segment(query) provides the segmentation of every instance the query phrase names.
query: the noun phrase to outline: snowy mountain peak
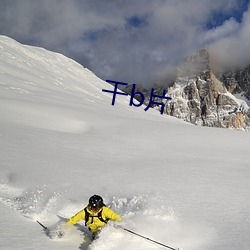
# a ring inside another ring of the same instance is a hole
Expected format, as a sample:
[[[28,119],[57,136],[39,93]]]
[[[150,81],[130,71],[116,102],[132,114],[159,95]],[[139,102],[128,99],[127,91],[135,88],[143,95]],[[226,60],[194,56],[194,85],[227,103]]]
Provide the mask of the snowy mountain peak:
[[[206,49],[202,49],[193,55],[187,58],[184,63],[179,66],[177,70],[177,77],[191,77],[189,78],[199,75],[204,74],[208,71],[210,70],[210,64],[209,53]]]
[[[164,101],[165,105],[165,113],[168,115],[173,116],[191,123],[198,125],[213,127],[244,129],[248,130],[250,127],[250,109],[248,105],[249,101],[245,99],[243,95],[234,96],[235,93],[244,93],[246,97],[249,95],[249,70],[244,70],[237,73],[225,73],[221,75],[214,71],[213,61],[209,52],[207,49],[203,49],[189,57],[178,67],[176,79],[174,81],[170,86],[166,84],[167,91],[166,95],[172,98],[172,100]],[[147,105],[149,102],[150,91],[142,89],[145,94],[145,104]],[[164,86],[155,86],[155,91],[160,94],[163,90]],[[131,86],[123,90],[130,94],[131,94]],[[135,96],[140,102],[140,97]]]
[[[244,100],[239,99],[232,95],[233,91],[229,92],[229,85],[222,81],[218,74],[214,74],[212,62],[208,50],[204,49],[187,58],[184,63],[180,65],[175,83],[168,89],[168,94],[173,100],[166,102],[166,113],[197,125],[216,127],[247,129],[250,127],[250,108]]]

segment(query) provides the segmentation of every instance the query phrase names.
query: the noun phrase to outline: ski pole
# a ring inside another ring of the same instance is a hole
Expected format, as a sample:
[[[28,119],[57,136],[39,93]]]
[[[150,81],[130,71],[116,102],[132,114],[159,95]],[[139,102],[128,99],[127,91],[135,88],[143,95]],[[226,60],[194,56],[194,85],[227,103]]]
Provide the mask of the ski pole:
[[[144,236],[130,230],[125,228],[121,228],[124,230],[130,233],[145,239],[152,242],[167,248],[173,250],[181,250],[178,248],[174,248],[166,245],[162,243],[156,241]]]
[[[37,223],[43,227],[45,229],[43,230],[48,230],[48,228],[42,224],[42,223],[37,220]]]

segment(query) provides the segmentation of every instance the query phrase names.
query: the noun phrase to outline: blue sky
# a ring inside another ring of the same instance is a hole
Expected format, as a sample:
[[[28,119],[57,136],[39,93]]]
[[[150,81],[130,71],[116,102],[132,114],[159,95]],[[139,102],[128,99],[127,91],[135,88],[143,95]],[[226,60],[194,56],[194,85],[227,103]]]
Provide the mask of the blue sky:
[[[9,36],[20,42],[38,46],[62,53],[76,60],[91,70],[101,78],[130,83],[139,83],[149,87],[156,82],[165,81],[174,68],[185,58],[202,48],[209,48],[216,57],[216,60],[224,64],[245,64],[250,63],[248,52],[250,51],[250,19],[249,0],[138,0],[46,0],[42,1],[24,0],[0,0],[0,34]]]
[[[209,29],[215,28],[218,26],[222,26],[225,21],[233,17],[236,21],[240,23],[242,22],[243,14],[247,11],[249,3],[249,0],[241,0],[239,1],[238,2],[236,8],[234,8],[228,13],[224,13],[223,10],[217,10],[211,13],[211,18],[207,20],[206,28]]]

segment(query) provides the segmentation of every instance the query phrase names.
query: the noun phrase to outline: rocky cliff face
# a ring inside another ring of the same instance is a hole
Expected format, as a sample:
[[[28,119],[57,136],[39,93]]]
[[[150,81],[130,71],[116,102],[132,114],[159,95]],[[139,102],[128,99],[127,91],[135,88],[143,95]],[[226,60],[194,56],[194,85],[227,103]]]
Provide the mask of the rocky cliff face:
[[[165,108],[166,114],[177,117],[194,124],[206,126],[243,129],[246,129],[250,127],[250,110],[246,102],[237,98],[232,94],[242,92],[246,97],[249,93],[246,88],[249,84],[249,72],[241,71],[235,73],[231,72],[220,74],[220,78],[211,70],[208,50],[203,49],[196,54],[188,58],[178,70],[178,75],[173,85],[168,90],[168,96],[172,97],[172,100],[165,102]]]
[[[248,100],[250,100],[250,66],[247,67],[243,69],[239,69],[229,70],[225,72],[219,74],[219,72],[217,75],[218,79],[224,83],[228,91],[233,94],[239,94],[243,97],[244,97]]]
[[[177,69],[177,77],[171,87],[167,87],[167,95],[173,99],[171,100],[162,100],[165,104],[165,113],[168,115],[174,116],[197,125],[216,127],[244,129],[250,129],[250,110],[247,102],[234,96],[234,94],[241,94],[242,97],[250,99],[250,67],[243,70],[237,70],[220,73],[216,73],[211,69],[209,53],[204,49],[189,58]],[[148,104],[150,93],[143,89],[146,104]],[[155,88],[156,93],[162,93],[163,86]],[[130,94],[131,92],[128,87],[126,92]]]

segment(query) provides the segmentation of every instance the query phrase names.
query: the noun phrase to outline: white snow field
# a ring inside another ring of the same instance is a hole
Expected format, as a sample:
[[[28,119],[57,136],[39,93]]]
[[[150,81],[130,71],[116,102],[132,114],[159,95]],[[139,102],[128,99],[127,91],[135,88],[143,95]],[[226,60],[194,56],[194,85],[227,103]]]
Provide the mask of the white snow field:
[[[112,95],[101,90],[113,90],[112,86],[100,79],[87,69],[65,56],[40,48],[22,45],[7,37],[0,35],[0,209],[1,215],[0,232],[0,249],[9,250],[35,249],[130,250],[149,250],[166,248],[117,228],[110,223],[103,229],[98,239],[91,243],[85,232],[84,222],[69,228],[62,239],[48,237],[36,220],[40,221],[53,230],[56,226],[65,222],[57,216],[68,218],[86,206],[91,195],[96,194],[103,196],[105,203],[123,217],[122,226],[171,247],[186,250],[250,250],[250,136],[250,132],[194,126],[150,109],[146,113],[143,107],[129,106],[130,97],[117,95],[115,105],[111,105]]]

